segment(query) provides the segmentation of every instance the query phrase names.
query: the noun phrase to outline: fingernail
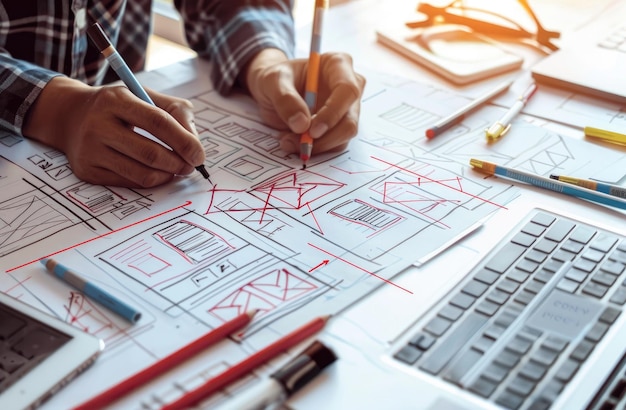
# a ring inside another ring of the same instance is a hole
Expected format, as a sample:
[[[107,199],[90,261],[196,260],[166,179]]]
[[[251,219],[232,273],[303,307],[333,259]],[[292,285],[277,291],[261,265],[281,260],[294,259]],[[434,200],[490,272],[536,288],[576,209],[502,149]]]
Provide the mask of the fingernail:
[[[323,123],[319,123],[317,124],[311,128],[310,133],[311,137],[315,139],[319,138],[320,137],[328,130],[328,126]]]
[[[305,131],[308,124],[307,118],[305,114],[301,112],[299,112],[289,117],[288,122],[289,127],[293,132],[300,133]]]

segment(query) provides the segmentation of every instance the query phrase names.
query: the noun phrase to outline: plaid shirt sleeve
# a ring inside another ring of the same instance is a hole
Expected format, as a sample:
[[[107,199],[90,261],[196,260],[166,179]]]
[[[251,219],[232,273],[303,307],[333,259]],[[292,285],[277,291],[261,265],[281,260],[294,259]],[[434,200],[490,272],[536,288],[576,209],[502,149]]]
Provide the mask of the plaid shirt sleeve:
[[[9,54],[0,52],[0,128],[16,134],[21,135],[21,131],[25,115],[44,87],[50,79],[61,74],[40,67],[34,64],[12,58]]]
[[[292,0],[256,0],[202,1],[186,0],[175,0],[175,4],[184,20],[186,37],[189,44],[200,56],[210,59],[213,63],[211,78],[217,90],[223,94],[228,93],[234,85],[238,75],[249,60],[264,48],[276,48],[282,50],[291,59],[294,54],[294,27],[292,13]]]

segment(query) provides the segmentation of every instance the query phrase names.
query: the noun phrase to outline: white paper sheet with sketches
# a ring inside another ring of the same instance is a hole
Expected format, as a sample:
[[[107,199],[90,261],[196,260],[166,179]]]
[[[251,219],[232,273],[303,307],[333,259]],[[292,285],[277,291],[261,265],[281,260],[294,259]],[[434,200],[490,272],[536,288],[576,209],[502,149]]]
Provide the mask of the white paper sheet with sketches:
[[[382,82],[370,81],[362,107],[360,133],[346,152],[316,156],[304,171],[296,155],[287,155],[278,148],[275,131],[261,125],[248,104],[222,98],[214,92],[182,87],[178,93],[193,100],[213,186],[196,174],[155,190],[137,190],[89,185],[76,179],[62,154],[41,145],[9,135],[1,135],[0,196],[2,274],[0,289],[104,339],[108,348],[91,369],[52,398],[49,407],[79,403],[238,314],[253,308],[261,309],[251,326],[242,333],[243,342],[225,341],[187,369],[184,378],[157,381],[160,387],[126,401],[135,407],[154,408],[192,388],[220,368],[228,366],[316,316],[337,313],[380,286],[391,286],[400,293],[412,292],[395,284],[392,277],[417,260],[431,253],[492,212],[506,210],[506,204],[519,195],[519,189],[472,172],[467,165],[469,154],[508,165],[524,157],[529,164],[542,161],[546,145],[557,144],[563,138],[536,127],[529,127],[530,140],[520,141],[512,135],[497,146],[487,146],[480,136],[485,124],[499,116],[492,106],[478,112],[460,126],[430,142],[423,137],[426,127],[468,101],[463,97],[427,86],[390,78]],[[53,257],[141,309],[142,320],[133,327],[44,272],[37,260],[46,256]],[[579,167],[587,161],[570,155],[553,166]]]

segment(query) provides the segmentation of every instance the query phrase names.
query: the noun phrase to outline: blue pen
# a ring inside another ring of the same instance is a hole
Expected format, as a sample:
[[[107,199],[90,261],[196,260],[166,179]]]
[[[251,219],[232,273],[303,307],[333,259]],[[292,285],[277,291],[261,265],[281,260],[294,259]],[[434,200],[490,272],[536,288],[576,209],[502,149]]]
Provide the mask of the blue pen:
[[[141,313],[121,300],[95,285],[71,270],[51,259],[44,258],[39,261],[45,266],[48,271],[67,283],[79,290],[92,299],[98,302],[132,323],[136,323],[141,318]]]
[[[542,188],[606,205],[621,209],[626,209],[626,201],[614,196],[591,190],[567,183],[564,183],[557,180],[513,169],[476,159],[470,159],[470,165],[488,174],[494,174],[527,183]]]
[[[109,39],[104,32],[101,26],[95,22],[87,31],[88,35],[101,53],[102,53],[113,69],[123,82],[135,96],[152,105],[155,105],[145,90],[141,85],[121,56],[113,46]],[[203,164],[194,168],[210,183],[210,176]]]

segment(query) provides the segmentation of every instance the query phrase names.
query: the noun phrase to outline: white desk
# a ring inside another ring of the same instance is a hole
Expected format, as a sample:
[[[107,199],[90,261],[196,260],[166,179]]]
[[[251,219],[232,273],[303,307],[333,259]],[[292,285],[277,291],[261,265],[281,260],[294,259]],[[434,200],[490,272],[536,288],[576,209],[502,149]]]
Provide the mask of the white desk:
[[[439,299],[494,245],[498,243],[500,237],[534,206],[561,211],[584,221],[597,222],[606,228],[623,227],[624,213],[522,185],[522,195],[503,210],[495,213],[481,229],[419,268],[411,268],[393,278],[394,283],[414,292],[410,294],[391,286],[381,286],[375,292],[332,319],[320,338],[335,350],[340,359],[289,401],[290,406],[299,409],[376,409],[380,408],[401,409],[456,409],[485,408],[470,395],[450,395],[442,399],[435,389],[421,389],[416,392],[416,381],[425,380],[424,376],[415,377],[398,369],[387,360],[392,345],[427,308],[429,304]],[[363,0],[351,2],[332,8],[328,15],[325,45],[332,41],[327,49],[348,51],[354,55],[356,66],[378,69],[419,81],[431,82],[445,88],[450,88],[445,82],[375,42],[373,29],[381,14],[380,10],[389,11],[389,2]],[[201,75],[206,80],[208,75],[206,66],[195,59],[141,75],[142,81],[153,88],[165,89],[186,84]],[[559,403],[564,408],[576,408],[586,391],[583,385],[568,401]],[[489,80],[481,83],[456,90],[473,97],[490,85]],[[299,55],[307,55],[309,32],[303,28],[298,37]],[[496,101],[505,106],[521,91],[516,87]],[[615,352],[605,350],[594,352],[596,360],[613,356]],[[4,261],[4,268],[16,266],[24,259],[12,258]],[[567,134],[576,135],[576,129],[554,125],[546,127],[562,130]],[[443,391],[454,391],[443,382],[434,384]],[[54,409],[62,406],[59,401],[52,400],[46,408]],[[82,377],[86,384],[90,376],[88,371]],[[587,377],[596,379],[600,376],[588,372]],[[75,385],[69,385],[66,391],[71,392]],[[128,363],[135,366],[141,364],[139,357],[136,363]],[[402,13],[399,6],[391,11]]]

